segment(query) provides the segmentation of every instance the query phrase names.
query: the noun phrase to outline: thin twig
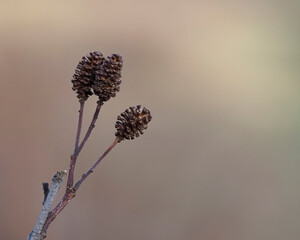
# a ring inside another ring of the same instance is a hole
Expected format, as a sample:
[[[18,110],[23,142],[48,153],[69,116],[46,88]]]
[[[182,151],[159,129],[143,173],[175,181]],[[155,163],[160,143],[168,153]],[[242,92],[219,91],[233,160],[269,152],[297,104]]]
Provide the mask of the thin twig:
[[[50,212],[46,221],[43,227],[42,232],[46,235],[47,230],[52,222],[56,217],[67,205],[75,196],[77,191],[81,184],[93,171],[98,165],[103,158],[107,155],[118,142],[119,140],[117,137],[116,139],[112,144],[103,154],[94,164],[85,174],[83,174],[80,180],[78,180],[74,187],[71,189],[67,189],[65,194],[61,200],[54,209]]]
[[[80,137],[82,122],[83,113],[84,107],[84,103],[85,103],[84,101],[80,101],[79,119],[78,122],[77,134],[75,144],[74,150],[74,154],[75,154],[78,148]]]
[[[85,179],[89,176],[98,165],[101,161],[112,149],[118,142],[119,140],[117,137],[114,142],[112,144],[103,154],[92,166],[87,172],[82,175],[81,179],[77,181],[77,182],[74,186],[74,191],[77,191],[80,186]]]
[[[84,101],[80,101],[80,106],[78,124],[76,138],[75,143],[73,155],[71,155],[69,172],[68,174],[67,187],[68,189],[72,188],[74,179],[74,174],[77,157],[77,155],[76,153],[78,148],[80,137],[82,122],[84,106]]]
[[[84,146],[92,131],[95,126],[95,123],[98,117],[102,104],[100,103],[98,103],[92,120],[88,129],[85,136],[84,137],[82,141],[77,150],[76,155],[77,156],[78,156],[83,147]]]
[[[63,197],[54,209],[50,212],[46,221],[43,227],[43,232],[46,233],[51,223],[56,217],[64,208],[71,200],[73,198],[74,198],[76,193],[74,187],[73,189],[74,174],[76,163],[77,158],[79,154],[85,143],[89,137],[92,131],[95,126],[95,123],[99,115],[102,103],[98,102],[93,118],[87,131],[80,145],[78,147],[79,141],[80,132],[82,121],[83,109],[83,105],[81,102],[80,110],[78,126],[75,146],[73,155],[71,157],[69,173],[68,178],[68,182],[67,186],[66,191]]]
[[[52,180],[52,184],[47,197],[46,201],[45,201],[43,206],[39,217],[34,228],[27,238],[27,240],[39,240],[44,239],[42,230],[48,216],[50,210],[57,196],[57,194],[61,186],[65,176],[66,176],[67,171],[63,171],[59,171],[53,176]]]
[[[47,231],[50,225],[56,217],[64,208],[71,200],[71,199],[75,197],[75,192],[66,192],[62,199],[60,201],[57,205],[49,214],[42,229],[42,233],[46,236]]]

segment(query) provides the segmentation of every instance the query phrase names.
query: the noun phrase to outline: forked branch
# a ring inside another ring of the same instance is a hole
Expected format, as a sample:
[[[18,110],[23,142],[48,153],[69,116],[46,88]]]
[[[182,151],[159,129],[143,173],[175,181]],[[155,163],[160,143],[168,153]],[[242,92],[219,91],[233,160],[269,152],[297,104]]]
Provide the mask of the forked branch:
[[[46,201],[44,203],[38,219],[34,228],[27,238],[27,240],[40,240],[44,238],[42,230],[44,225],[46,221],[51,208],[57,196],[59,190],[62,184],[67,172],[66,170],[62,171],[58,171],[53,177],[52,180],[52,184],[48,193]]]
[[[74,186],[74,188],[73,188],[75,192],[77,191],[82,183],[93,171],[99,164],[104,157],[109,153],[118,142],[119,140],[117,137],[114,142],[112,144],[102,155],[92,166],[87,172],[83,174],[80,180],[78,180],[78,181]]]
[[[102,160],[114,147],[118,143],[126,139],[132,140],[142,134],[147,127],[147,124],[151,121],[152,117],[149,110],[138,105],[127,109],[117,117],[117,121],[115,125],[116,130],[115,134],[116,138],[109,148],[97,160],[81,177],[74,186],[74,176],[75,168],[78,156],[92,132],[94,128],[100,112],[101,106],[112,97],[115,97],[120,88],[121,79],[121,71],[123,64],[123,60],[121,56],[117,54],[113,54],[105,59],[100,52],[95,51],[82,58],[76,68],[72,81],[73,85],[72,89],[76,91],[80,104],[78,123],[73,154],[71,156],[66,191],[62,198],[52,211],[50,211],[58,192],[67,173],[66,171],[57,172],[53,178],[51,187],[48,194],[48,186],[45,182],[43,185],[44,193],[44,198],[43,207],[35,227],[29,235],[27,240],[40,240],[46,238],[48,228],[53,221],[75,196],[81,185],[85,180],[94,170]],[[83,118],[84,102],[93,94],[98,96],[97,106],[91,122],[87,131],[83,139],[80,144],[80,137]]]

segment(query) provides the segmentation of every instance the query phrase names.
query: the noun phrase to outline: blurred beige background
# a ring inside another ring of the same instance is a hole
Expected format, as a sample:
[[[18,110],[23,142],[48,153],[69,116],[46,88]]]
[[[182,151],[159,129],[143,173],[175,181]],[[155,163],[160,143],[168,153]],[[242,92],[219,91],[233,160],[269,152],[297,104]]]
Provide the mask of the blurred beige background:
[[[0,7],[0,77],[1,81],[0,156],[0,239],[25,239],[34,226],[40,211],[43,196],[40,183],[50,180],[56,170],[67,169],[73,148],[79,105],[70,81],[78,61],[90,51],[99,50],[106,56],[116,52],[124,57],[123,81],[118,96],[105,104],[95,130],[80,157],[76,171],[77,177],[90,166],[114,139],[114,124],[117,115],[131,105],[142,104],[151,110],[153,118],[146,133],[140,138],[118,144],[81,188],[76,197],[50,226],[47,239],[90,239],[123,240],[154,239],[173,240],[192,239],[215,240],[297,240],[300,235],[299,147],[300,133],[299,74],[300,6],[298,1],[109,1],[1,1]],[[85,130],[94,112],[96,98],[92,97],[86,104],[84,123]]]

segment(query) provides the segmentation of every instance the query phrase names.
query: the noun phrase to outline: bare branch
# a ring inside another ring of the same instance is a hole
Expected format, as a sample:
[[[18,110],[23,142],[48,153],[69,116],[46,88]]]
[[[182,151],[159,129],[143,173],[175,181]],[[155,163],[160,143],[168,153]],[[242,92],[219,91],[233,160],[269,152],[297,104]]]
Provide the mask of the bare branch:
[[[96,109],[93,118],[87,131],[80,145],[79,144],[79,139],[82,121],[83,107],[83,103],[81,102],[78,126],[75,146],[74,151],[74,152],[71,157],[70,166],[68,177],[68,181],[66,191],[63,197],[53,210],[49,213],[42,229],[42,233],[45,239],[46,233],[49,227],[52,222],[56,217],[75,196],[77,191],[73,188],[74,174],[77,158],[81,150],[85,144],[95,126],[96,121],[98,118],[102,103],[102,102],[98,101]]]
[[[39,217],[34,228],[27,238],[27,240],[39,240],[43,239],[42,233],[42,229],[45,223],[51,208],[57,196],[57,194],[60,188],[67,173],[66,169],[65,171],[57,171],[57,173],[53,176],[52,180],[52,184],[47,197],[46,201],[45,201],[43,206]]]
[[[84,101],[80,101],[80,106],[78,123],[77,132],[75,143],[74,151],[72,157],[71,155],[70,163],[69,174],[68,172],[67,188],[69,189],[73,187],[74,175],[75,167],[78,154],[77,156],[76,151],[77,153],[79,143],[81,130],[83,114],[84,106]]]
[[[79,119],[78,122],[77,134],[75,144],[74,151],[74,155],[76,152],[79,144],[81,129],[82,121],[84,106],[85,101],[84,103],[84,101],[80,101]]]
[[[85,179],[89,176],[98,165],[101,161],[112,149],[119,141],[119,140],[117,137],[114,142],[112,144],[103,154],[92,166],[87,172],[83,174],[80,180],[78,180],[73,189],[75,190],[73,191],[77,191],[80,186]]]
[[[102,104],[101,102],[98,102],[97,105],[93,118],[88,129],[84,138],[78,148],[76,153],[76,157],[77,157],[85,144],[85,143],[89,137],[92,131],[95,126],[95,123],[98,117]]]

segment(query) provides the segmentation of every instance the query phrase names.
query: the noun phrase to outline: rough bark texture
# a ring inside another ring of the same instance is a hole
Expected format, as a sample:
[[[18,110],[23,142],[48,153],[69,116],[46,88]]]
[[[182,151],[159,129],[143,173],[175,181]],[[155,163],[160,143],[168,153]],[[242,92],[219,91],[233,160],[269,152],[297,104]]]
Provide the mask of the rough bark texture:
[[[42,229],[45,223],[51,208],[56,198],[58,192],[60,188],[67,173],[66,169],[63,171],[59,171],[53,176],[52,180],[52,184],[47,197],[46,201],[45,201],[41,211],[38,219],[34,228],[27,238],[27,240],[40,240],[44,238],[43,236]]]

